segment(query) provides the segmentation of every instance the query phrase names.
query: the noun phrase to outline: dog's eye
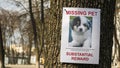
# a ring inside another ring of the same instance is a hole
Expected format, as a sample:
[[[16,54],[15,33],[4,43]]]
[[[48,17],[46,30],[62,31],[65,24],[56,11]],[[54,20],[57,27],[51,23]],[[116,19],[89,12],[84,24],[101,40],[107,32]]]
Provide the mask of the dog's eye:
[[[82,24],[86,27],[87,27],[87,24]]]

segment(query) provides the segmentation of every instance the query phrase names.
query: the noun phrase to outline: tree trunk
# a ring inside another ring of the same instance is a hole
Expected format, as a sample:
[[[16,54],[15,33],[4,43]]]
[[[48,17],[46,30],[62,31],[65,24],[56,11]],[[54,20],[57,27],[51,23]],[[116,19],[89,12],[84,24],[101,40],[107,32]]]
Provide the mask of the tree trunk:
[[[3,43],[2,34],[1,23],[0,24],[0,68],[5,68],[4,63],[4,52]]]
[[[49,28],[52,32],[50,32],[52,34],[48,34],[50,36],[47,36],[46,41],[49,42],[47,47],[44,49],[48,49],[46,50],[48,51],[44,50],[45,54],[44,53],[45,59],[45,68],[65,68],[63,67],[68,68],[111,68],[111,63],[112,49],[113,41],[113,37],[114,23],[113,25],[114,19],[115,4],[115,0],[52,0],[51,3],[51,7],[46,14],[49,21],[47,23],[51,24],[49,25],[51,26],[47,27],[48,29],[47,33],[49,33],[49,32]],[[65,64],[67,63],[62,64],[58,61],[61,61],[59,60],[60,52],[60,37],[59,39],[61,31],[60,30],[61,26],[62,10],[63,7],[72,7],[89,8],[97,8],[101,9],[101,24],[100,41],[100,60],[99,65],[85,64]],[[54,27],[53,25],[54,23]]]
[[[39,50],[37,41],[37,37],[36,24],[32,10],[32,2],[33,1],[29,0],[29,7],[31,20],[32,25],[33,29],[34,37],[34,42],[36,50],[36,68],[39,68],[40,67],[39,58]]]
[[[31,58],[31,51],[32,45],[32,41],[29,35],[29,44],[28,55],[28,59],[27,63],[30,64]]]

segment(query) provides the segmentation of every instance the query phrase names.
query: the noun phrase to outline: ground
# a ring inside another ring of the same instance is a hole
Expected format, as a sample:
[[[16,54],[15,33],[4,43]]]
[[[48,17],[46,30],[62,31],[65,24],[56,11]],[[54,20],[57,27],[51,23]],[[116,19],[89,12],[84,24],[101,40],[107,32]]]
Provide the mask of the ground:
[[[5,65],[6,68],[35,68],[35,65]],[[42,67],[39,68],[44,68],[43,65],[39,65]]]
[[[6,65],[5,64],[6,68],[35,68],[35,65]],[[120,68],[120,66],[116,66],[112,65],[112,68]],[[42,67],[39,68],[44,68],[43,65],[39,65]]]

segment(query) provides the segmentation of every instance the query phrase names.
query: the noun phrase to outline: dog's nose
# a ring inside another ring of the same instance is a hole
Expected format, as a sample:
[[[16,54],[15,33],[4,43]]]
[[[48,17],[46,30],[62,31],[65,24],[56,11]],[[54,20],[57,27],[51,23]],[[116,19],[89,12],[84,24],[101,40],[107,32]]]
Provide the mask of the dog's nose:
[[[82,28],[80,28],[79,31],[82,32]]]

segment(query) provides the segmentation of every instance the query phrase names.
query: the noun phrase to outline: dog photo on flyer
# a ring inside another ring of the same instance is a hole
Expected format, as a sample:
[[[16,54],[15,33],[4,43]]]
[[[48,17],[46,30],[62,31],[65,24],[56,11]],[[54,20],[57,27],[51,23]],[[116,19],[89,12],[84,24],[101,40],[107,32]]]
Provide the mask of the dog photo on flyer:
[[[69,29],[70,27],[69,32],[69,42],[68,46],[77,47],[84,47],[91,48],[92,46],[91,47],[92,36],[91,38],[92,34],[92,17],[82,16],[70,16],[70,17],[69,21],[70,19]]]

